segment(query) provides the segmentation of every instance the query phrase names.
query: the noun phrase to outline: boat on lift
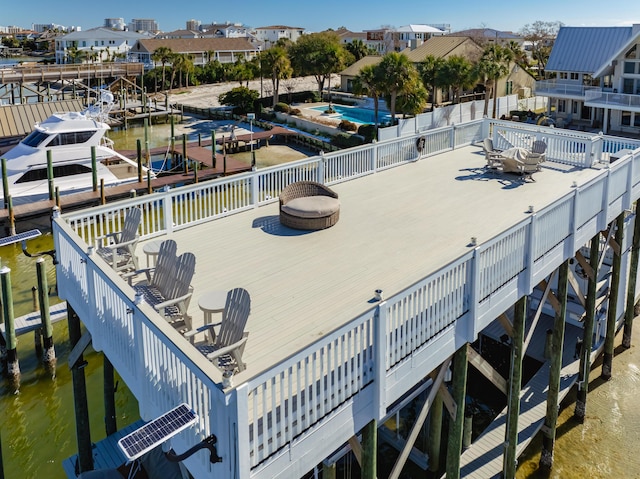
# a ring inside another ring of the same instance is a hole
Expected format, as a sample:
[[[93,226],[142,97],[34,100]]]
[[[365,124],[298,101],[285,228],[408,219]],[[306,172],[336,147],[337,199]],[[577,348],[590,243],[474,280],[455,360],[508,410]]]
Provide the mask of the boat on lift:
[[[97,103],[81,112],[56,113],[34,126],[34,130],[17,145],[1,156],[6,160],[7,196],[1,184],[2,198],[11,196],[13,204],[23,204],[47,198],[49,193],[48,168],[48,152],[50,152],[53,172],[53,183],[61,195],[89,190],[93,188],[92,147],[95,147],[97,182],[104,181],[104,186],[113,186],[138,181],[138,166],[136,162],[117,152],[112,141],[105,135],[110,128],[106,122],[108,113],[113,105],[113,94],[103,90]],[[147,175],[146,167],[142,174]]]

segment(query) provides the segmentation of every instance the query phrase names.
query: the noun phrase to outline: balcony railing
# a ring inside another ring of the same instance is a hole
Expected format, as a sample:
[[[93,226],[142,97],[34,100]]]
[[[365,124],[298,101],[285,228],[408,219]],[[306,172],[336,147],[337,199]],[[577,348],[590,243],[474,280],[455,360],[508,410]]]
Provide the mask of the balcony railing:
[[[588,91],[594,91],[599,92],[602,90],[598,87],[586,86],[578,82],[560,82],[556,80],[542,80],[535,83],[535,94],[543,96],[560,97],[583,98]]]
[[[591,91],[585,92],[585,106],[598,107],[604,107],[621,110],[633,110],[640,111],[640,95],[615,93],[615,92]]]

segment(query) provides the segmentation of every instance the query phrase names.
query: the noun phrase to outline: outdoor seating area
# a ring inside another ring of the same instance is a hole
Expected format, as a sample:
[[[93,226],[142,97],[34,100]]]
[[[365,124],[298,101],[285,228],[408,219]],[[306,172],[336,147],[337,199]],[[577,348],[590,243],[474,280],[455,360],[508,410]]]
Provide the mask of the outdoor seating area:
[[[172,240],[165,240],[160,246],[155,267],[138,270],[124,275],[127,280],[137,293],[160,314],[175,327],[184,332],[192,329],[191,317],[188,313],[189,304],[193,291],[191,284],[195,270],[195,254],[187,252],[177,256],[177,243]],[[143,274],[145,278],[134,284],[134,279]]]
[[[318,230],[328,228],[336,224],[339,219],[340,209],[340,204],[337,193],[321,183],[309,181],[300,181],[291,184],[284,188],[279,197],[280,205],[280,223],[288,227],[301,230]]]
[[[541,169],[540,164],[546,161],[546,150],[547,146],[545,142],[540,140],[534,141],[530,149],[519,147],[512,147],[505,150],[495,150],[492,138],[485,138],[483,142],[483,148],[485,155],[486,163],[486,168],[492,171],[499,171],[503,173],[510,173],[520,175],[526,182],[527,178],[534,182],[533,174]]]

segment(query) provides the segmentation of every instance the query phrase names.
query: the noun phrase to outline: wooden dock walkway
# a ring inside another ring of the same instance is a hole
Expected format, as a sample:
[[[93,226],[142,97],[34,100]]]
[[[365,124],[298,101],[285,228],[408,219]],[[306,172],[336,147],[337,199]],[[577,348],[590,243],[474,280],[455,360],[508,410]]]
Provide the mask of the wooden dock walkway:
[[[41,316],[39,311],[35,311],[14,319],[16,337],[17,336],[23,335],[42,327]],[[50,307],[50,315],[51,323],[54,324],[67,318],[67,305],[64,301],[62,302]],[[5,330],[5,324],[3,321],[0,325],[0,332],[5,340],[6,339]]]
[[[501,476],[503,468],[503,458],[505,443],[505,433],[508,408],[506,406],[483,433],[462,453],[460,461],[460,477],[470,479],[487,479]],[[518,421],[518,444],[516,448],[516,456],[521,455],[543,425],[546,414],[546,403],[549,378],[550,362],[546,361],[521,391],[520,408],[520,415]],[[563,365],[560,382],[559,401],[563,400],[577,380],[579,365],[579,360],[573,359],[576,334],[580,330],[575,326],[566,323],[563,353]],[[534,337],[542,338],[544,343],[545,331],[553,325],[553,319],[547,316],[542,316],[538,324]]]
[[[122,465],[126,462],[126,458],[120,449],[117,444],[118,440],[144,425],[144,421],[140,420],[129,425],[95,444],[93,448],[93,458],[94,470],[107,469],[115,469]],[[62,466],[68,479],[75,479],[77,476],[76,471],[77,455],[74,455],[62,461]]]

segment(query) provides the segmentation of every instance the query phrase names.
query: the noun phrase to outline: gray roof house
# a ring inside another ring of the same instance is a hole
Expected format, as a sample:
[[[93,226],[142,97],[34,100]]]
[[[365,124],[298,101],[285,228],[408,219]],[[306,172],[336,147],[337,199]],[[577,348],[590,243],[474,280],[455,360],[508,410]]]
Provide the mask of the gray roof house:
[[[547,79],[536,82],[536,95],[549,97],[549,114],[553,114],[565,124],[574,122],[600,129],[604,132],[615,131],[619,133],[636,135],[640,134],[640,45],[640,24],[625,27],[561,27],[559,31],[546,66]]]

